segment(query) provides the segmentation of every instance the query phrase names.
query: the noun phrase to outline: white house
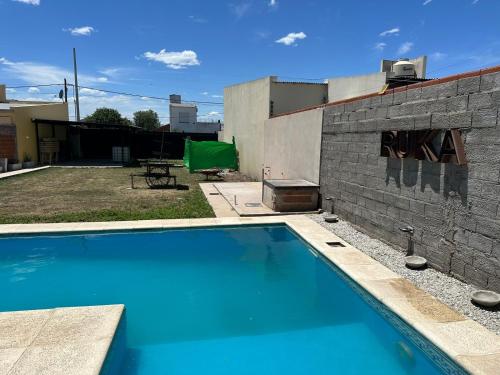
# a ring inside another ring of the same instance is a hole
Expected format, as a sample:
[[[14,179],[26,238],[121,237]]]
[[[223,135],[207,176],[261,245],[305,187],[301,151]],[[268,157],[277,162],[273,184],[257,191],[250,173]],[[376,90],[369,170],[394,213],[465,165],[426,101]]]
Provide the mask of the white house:
[[[196,105],[191,103],[182,103],[180,95],[170,95],[170,103],[169,107],[170,117],[170,132],[203,133],[216,133],[221,130],[221,122],[199,122],[197,119],[197,114],[198,110]]]

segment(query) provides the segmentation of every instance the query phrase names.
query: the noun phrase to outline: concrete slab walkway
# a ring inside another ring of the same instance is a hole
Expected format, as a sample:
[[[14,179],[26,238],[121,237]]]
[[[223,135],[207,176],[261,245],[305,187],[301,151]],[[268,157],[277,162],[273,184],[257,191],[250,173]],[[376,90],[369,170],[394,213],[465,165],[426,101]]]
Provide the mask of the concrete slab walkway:
[[[304,214],[304,212],[278,212],[274,211],[262,203],[262,182],[219,182],[217,183],[212,183],[214,188],[224,199],[226,206],[225,210],[227,211],[230,207],[237,215],[242,217],[259,216],[271,216],[297,214]],[[204,190],[205,195],[215,212],[216,208],[211,202],[210,196]],[[217,211],[221,210],[224,204],[220,199],[217,202]],[[306,212],[309,213],[317,213],[317,211],[313,212]]]
[[[262,183],[258,182],[229,182],[225,183],[215,183],[213,184],[215,188],[224,198],[236,213],[240,216],[258,216],[279,215],[280,213],[275,212],[262,203]]]
[[[0,173],[0,180],[6,178],[33,172],[43,170],[48,168],[51,166],[43,166],[41,167],[33,168],[23,169],[15,171]]]
[[[215,187],[213,183],[206,182],[208,183],[199,183],[200,187],[204,194],[208,202],[212,208],[217,218],[218,217],[238,217],[239,215],[219,192]]]

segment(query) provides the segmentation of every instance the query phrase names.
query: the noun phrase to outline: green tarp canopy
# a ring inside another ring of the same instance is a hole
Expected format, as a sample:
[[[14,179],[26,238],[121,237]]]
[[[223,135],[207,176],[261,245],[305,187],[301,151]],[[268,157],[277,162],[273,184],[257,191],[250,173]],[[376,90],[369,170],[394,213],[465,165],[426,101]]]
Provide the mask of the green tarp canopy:
[[[238,170],[237,154],[234,139],[233,137],[233,143],[229,143],[212,141],[203,141],[199,142],[193,141],[188,138],[185,142],[185,146],[183,162],[186,167],[192,173],[198,170],[216,168]]]

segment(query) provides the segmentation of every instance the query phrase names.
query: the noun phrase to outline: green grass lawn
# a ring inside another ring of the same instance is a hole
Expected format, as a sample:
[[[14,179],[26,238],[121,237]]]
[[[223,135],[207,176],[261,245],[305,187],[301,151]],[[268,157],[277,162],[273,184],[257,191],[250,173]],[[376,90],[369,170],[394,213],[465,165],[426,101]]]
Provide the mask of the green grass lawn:
[[[190,190],[160,189],[149,189],[141,177],[136,177],[134,181],[135,189],[130,188],[130,174],[145,171],[137,168],[50,168],[44,170],[0,180],[0,224],[15,223],[106,221],[189,218],[215,217],[197,182],[204,180],[200,174],[190,174],[185,168],[173,170],[179,184],[188,185]]]

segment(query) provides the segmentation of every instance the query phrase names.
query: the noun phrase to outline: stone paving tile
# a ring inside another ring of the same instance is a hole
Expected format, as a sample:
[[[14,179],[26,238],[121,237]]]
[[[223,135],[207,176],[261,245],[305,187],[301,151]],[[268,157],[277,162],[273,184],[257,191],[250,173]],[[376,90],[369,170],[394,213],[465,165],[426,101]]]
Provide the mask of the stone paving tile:
[[[64,308],[0,313],[0,375],[6,374],[11,375],[45,374],[56,375],[98,375],[103,364],[124,310],[124,305],[111,305],[109,306],[99,306]]]
[[[498,374],[500,367],[500,354],[490,354],[492,355],[476,356],[469,356],[461,355],[457,356],[457,360],[467,369],[468,369],[475,374],[479,375]]]
[[[67,344],[30,347],[26,349],[21,357],[16,363],[9,373],[9,375],[26,375],[30,374],[37,375],[98,375],[108,350],[110,343],[102,340],[95,342],[89,342],[74,344]]]
[[[423,295],[407,298],[391,297],[383,298],[382,300],[388,307],[406,320],[411,323],[420,322],[441,322],[439,323],[461,321],[466,319],[465,317],[454,310],[441,303],[441,302],[431,296],[424,294]]]
[[[19,359],[25,350],[25,348],[10,348],[6,349],[0,349],[0,375],[7,375],[14,365]]]
[[[89,341],[96,341],[107,338],[113,338],[116,327],[116,322],[119,321],[122,311],[114,306],[101,306],[99,307],[87,307],[65,308],[55,309],[49,320],[47,321],[31,344],[31,346],[40,346],[81,343]]]
[[[200,183],[199,185],[207,200],[215,213],[216,217],[238,217],[238,214],[231,206],[215,187],[214,184],[215,183],[208,182],[204,183]]]
[[[412,283],[405,279],[400,277],[392,279],[372,280],[365,282],[361,282],[362,286],[370,292],[375,295],[382,299],[391,298],[413,298],[425,296],[428,294],[423,291],[415,287]]]
[[[23,348],[29,346],[49,319],[53,314],[53,310],[32,310],[28,311],[4,312],[0,313],[0,349],[11,348]]]
[[[420,332],[424,332],[426,336],[442,349],[449,355],[454,357],[462,355],[470,356],[481,355],[500,354],[500,341],[498,337],[479,324],[470,320],[465,320],[456,322],[437,323],[419,322],[414,325]]]

